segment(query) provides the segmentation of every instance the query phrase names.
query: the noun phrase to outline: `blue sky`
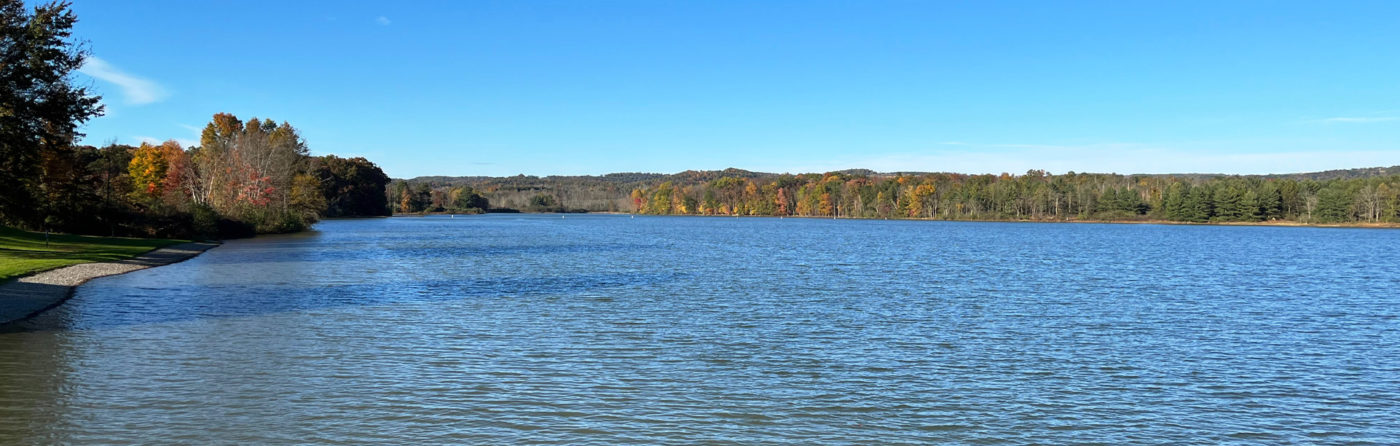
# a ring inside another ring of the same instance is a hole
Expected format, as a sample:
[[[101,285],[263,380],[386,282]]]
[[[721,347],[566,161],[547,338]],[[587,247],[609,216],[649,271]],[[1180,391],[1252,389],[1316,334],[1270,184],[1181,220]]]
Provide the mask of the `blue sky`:
[[[429,175],[599,174],[611,172],[738,168],[778,173],[859,168],[887,171],[1022,172],[1030,170],[1149,173],[1187,172],[1274,173],[1400,164],[1400,2],[1199,2],[671,1],[215,2],[78,0],[77,36],[90,42],[93,58],[78,79],[103,94],[108,113],[85,126],[87,144],[173,139],[197,142],[199,130],[216,111],[288,121],[301,130],[314,153],[368,157],[396,178]]]

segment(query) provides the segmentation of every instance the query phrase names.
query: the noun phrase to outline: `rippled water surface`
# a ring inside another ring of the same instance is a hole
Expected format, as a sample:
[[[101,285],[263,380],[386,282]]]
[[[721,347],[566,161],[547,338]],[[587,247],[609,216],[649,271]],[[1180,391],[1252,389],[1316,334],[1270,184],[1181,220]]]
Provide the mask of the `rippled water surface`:
[[[1347,229],[589,216],[495,216],[326,221],[311,233],[233,241],[184,263],[92,281],[56,310],[0,331],[0,443],[485,443],[489,444],[1075,442],[1130,443],[1400,443],[1400,231]]]

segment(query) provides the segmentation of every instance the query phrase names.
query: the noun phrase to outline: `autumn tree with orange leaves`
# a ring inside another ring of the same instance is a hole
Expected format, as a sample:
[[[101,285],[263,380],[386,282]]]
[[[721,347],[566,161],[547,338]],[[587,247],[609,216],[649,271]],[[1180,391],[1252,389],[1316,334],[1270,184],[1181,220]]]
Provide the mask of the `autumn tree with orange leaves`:
[[[325,207],[325,201],[311,191],[319,191],[319,181],[306,173],[308,150],[298,131],[287,123],[253,118],[245,122],[230,113],[218,113],[205,127],[201,136],[201,146],[192,152],[194,175],[187,183],[191,199],[197,204],[210,207],[221,214],[254,224],[262,232],[294,230],[315,221],[316,215]]]
[[[128,167],[128,171],[133,188],[132,192],[138,201],[149,201],[157,199],[168,194],[178,194],[185,182],[184,177],[191,174],[188,158],[178,142],[172,140],[156,145],[144,143],[132,152],[132,159]]]

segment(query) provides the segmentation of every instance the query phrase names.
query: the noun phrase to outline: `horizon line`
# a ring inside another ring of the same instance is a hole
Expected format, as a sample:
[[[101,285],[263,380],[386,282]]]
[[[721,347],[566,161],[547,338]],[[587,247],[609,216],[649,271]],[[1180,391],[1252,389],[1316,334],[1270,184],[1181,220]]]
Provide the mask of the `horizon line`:
[[[853,168],[815,172],[770,172],[744,169],[735,167],[708,170],[690,169],[672,173],[637,171],[623,171],[600,174],[556,174],[542,175],[521,173],[513,175],[422,175],[405,178],[391,177],[391,180],[409,181],[424,178],[514,178],[518,177],[535,178],[570,177],[602,177],[627,174],[669,176],[684,174],[688,172],[703,173],[737,171],[752,174],[777,176],[788,175],[796,176],[801,175],[840,173],[847,173],[855,171],[865,171],[867,175],[880,175],[889,176],[942,174],[975,176],[984,175],[1001,175],[1024,176],[1028,172],[1018,174],[1004,171],[999,173],[974,173],[943,171],[894,171],[882,172],[864,168]],[[1078,171],[1070,170],[1058,174],[1047,170],[1035,169],[1052,176],[1073,174],[1078,175],[1160,176],[1192,176],[1257,177],[1307,175],[1335,172],[1375,169],[1387,170],[1392,169],[1400,170],[1400,164],[1391,166],[1372,166],[1312,171],[1266,173],[1260,174],[1237,174],[1202,172],[1152,173],[1131,173]]]

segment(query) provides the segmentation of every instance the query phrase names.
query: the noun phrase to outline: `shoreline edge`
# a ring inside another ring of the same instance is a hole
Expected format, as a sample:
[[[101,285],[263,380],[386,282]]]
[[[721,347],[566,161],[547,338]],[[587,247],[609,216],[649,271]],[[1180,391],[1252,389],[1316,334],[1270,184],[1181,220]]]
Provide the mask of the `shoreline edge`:
[[[0,327],[31,318],[60,305],[71,297],[77,287],[93,279],[176,263],[192,258],[220,245],[216,242],[189,242],[156,249],[126,260],[111,262],[95,262],[72,265],[17,278],[0,284]]]

